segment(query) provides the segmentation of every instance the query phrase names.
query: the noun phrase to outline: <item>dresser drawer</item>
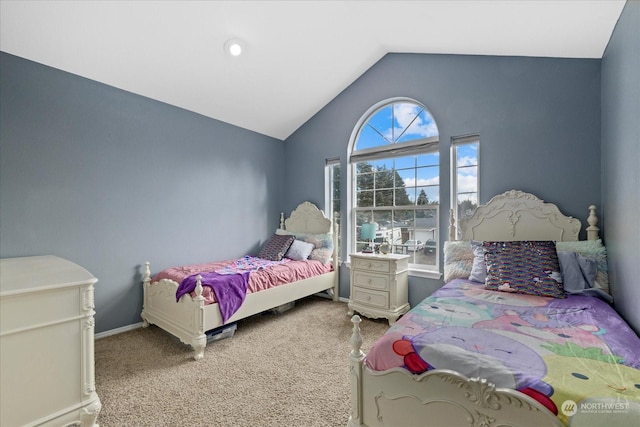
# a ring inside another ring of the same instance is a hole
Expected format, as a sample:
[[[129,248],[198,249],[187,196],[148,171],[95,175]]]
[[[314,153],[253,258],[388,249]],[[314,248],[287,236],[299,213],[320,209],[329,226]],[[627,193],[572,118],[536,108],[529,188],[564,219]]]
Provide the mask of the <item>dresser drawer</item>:
[[[374,307],[384,309],[389,309],[389,295],[387,292],[371,290],[358,287],[353,287],[353,291],[351,297],[353,302]]]
[[[81,294],[77,286],[73,288],[51,289],[35,292],[10,295],[1,298],[0,322],[0,331],[2,335],[28,329],[42,327],[59,322],[77,318],[81,315]]]
[[[354,270],[353,274],[354,286],[366,287],[366,288],[385,291],[389,291],[389,276],[387,275],[366,273],[360,271]]]
[[[352,267],[356,269],[360,269],[367,270],[373,272],[379,272],[388,273],[390,270],[389,262],[385,260],[368,259],[354,258],[352,261]]]

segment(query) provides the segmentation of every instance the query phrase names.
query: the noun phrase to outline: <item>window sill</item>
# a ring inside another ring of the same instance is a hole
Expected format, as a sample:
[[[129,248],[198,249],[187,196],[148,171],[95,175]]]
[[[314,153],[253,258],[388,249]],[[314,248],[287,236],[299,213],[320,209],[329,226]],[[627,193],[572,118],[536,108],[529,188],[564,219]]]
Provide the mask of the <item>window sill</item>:
[[[431,279],[435,279],[437,280],[442,278],[442,273],[438,272],[439,271],[427,270],[409,269],[409,276],[414,277],[418,277]]]

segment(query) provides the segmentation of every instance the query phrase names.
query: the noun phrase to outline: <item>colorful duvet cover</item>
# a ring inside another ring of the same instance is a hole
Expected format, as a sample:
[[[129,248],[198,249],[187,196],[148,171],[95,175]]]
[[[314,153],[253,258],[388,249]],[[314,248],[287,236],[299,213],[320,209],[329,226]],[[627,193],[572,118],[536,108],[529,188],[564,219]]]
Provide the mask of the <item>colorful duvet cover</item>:
[[[433,369],[452,369],[468,377],[485,378],[497,386],[519,390],[539,401],[556,414],[565,425],[589,425],[583,420],[606,416],[610,425],[632,425],[640,419],[640,339],[607,303],[595,297],[570,295],[566,298],[559,299],[485,290],[483,284],[459,279],[448,283],[401,318],[369,351],[366,362],[370,369],[381,371],[400,366],[416,374]]]
[[[270,261],[256,257],[246,256],[243,258],[167,268],[153,277],[152,283],[164,279],[170,279],[180,284],[187,278],[198,274],[214,272],[220,274],[238,274],[249,273],[246,292],[248,294],[284,284],[293,282],[333,271],[332,264],[326,265],[319,261],[312,260],[294,261],[286,258],[281,261]],[[206,305],[217,302],[216,297],[209,286],[204,286],[203,293]],[[185,288],[178,290],[176,297],[182,296]],[[195,295],[190,288],[191,296]]]

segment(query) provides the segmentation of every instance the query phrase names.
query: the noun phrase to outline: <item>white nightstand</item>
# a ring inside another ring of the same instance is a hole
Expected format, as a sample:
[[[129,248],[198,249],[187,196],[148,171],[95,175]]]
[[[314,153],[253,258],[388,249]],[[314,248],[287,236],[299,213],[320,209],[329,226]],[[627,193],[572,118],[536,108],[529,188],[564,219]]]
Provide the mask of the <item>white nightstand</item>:
[[[410,307],[408,301],[408,255],[389,254],[385,255],[381,254],[354,253],[350,255],[351,259],[350,288],[350,299],[348,305],[350,316],[356,311],[369,318],[388,318],[390,326],[402,315],[408,311]]]

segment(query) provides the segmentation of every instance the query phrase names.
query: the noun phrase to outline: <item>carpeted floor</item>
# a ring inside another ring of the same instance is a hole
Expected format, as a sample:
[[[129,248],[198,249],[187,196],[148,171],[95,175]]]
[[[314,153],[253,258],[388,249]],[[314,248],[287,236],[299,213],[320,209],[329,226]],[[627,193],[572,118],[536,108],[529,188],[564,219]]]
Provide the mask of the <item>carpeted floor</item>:
[[[206,347],[204,359],[198,362],[193,359],[191,349],[169,334],[154,326],[96,340],[95,353],[96,387],[103,406],[97,421],[101,427],[146,426],[209,426],[222,427],[233,426],[252,427],[281,426],[330,427],[347,425],[350,407],[349,351],[352,327],[346,304],[318,297],[310,297],[296,303],[295,308],[282,314],[262,314],[240,321],[233,337],[211,343]],[[386,320],[362,319],[361,328],[364,339],[362,348],[366,352],[375,340],[389,328]]]

